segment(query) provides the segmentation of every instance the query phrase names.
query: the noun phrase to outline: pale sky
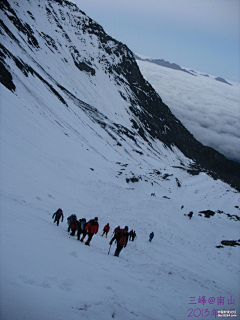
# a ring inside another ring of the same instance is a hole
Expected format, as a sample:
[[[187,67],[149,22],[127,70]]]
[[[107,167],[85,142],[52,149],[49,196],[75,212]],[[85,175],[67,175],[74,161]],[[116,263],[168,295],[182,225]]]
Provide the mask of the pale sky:
[[[109,35],[127,45],[133,52],[158,59],[163,59],[181,66],[194,69],[221,77],[230,80],[240,81],[240,0],[117,0],[69,0],[74,3],[91,18],[101,25]]]

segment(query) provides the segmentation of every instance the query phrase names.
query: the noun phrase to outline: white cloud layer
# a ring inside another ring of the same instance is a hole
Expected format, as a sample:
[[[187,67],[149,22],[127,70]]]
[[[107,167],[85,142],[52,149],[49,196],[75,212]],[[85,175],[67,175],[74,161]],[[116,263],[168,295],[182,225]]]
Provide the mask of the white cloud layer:
[[[230,159],[240,162],[240,85],[234,82],[232,86],[216,81],[213,76],[207,77],[198,72],[196,77],[183,72],[165,68],[149,62],[138,61],[139,66],[143,75],[156,90],[165,104],[167,104],[173,113],[194,136],[198,140],[205,145],[212,147]]]

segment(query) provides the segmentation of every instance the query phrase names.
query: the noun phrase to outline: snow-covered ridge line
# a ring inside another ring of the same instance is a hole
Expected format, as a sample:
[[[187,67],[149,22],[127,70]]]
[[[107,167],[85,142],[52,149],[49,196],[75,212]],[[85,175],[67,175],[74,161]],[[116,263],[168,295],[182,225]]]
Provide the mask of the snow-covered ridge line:
[[[220,77],[208,74],[201,71],[194,70],[189,68],[190,67],[184,67],[179,65],[175,63],[172,63],[163,59],[157,59],[145,56],[138,53],[134,55],[136,60],[139,60],[148,62],[153,63],[157,65],[172,69],[185,72],[191,75],[196,76],[202,76],[213,79],[226,84],[231,85],[235,84],[233,85],[240,84],[236,82],[230,83],[230,81],[228,81]]]

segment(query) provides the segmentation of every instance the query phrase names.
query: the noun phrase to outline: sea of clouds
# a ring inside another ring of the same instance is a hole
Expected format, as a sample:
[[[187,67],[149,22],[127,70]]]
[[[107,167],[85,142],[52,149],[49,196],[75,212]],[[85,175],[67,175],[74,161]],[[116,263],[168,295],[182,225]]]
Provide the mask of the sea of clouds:
[[[172,112],[194,136],[198,140],[205,145],[213,148],[223,154],[228,158],[235,161],[240,162],[240,84],[231,82],[232,85],[216,81],[214,76],[204,74],[200,72],[195,72],[196,76],[191,75],[184,72],[163,67],[149,62],[137,60],[139,66],[142,73],[145,78],[155,89],[162,99],[164,103],[168,105]]]

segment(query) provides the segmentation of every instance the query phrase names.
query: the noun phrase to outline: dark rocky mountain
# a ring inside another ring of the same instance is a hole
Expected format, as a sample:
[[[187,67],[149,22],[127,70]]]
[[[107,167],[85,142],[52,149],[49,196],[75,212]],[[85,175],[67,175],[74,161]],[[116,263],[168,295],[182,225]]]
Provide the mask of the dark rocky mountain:
[[[0,54],[1,84],[15,94],[22,90],[33,96],[32,88],[43,87],[54,96],[60,105],[70,109],[71,104],[78,106],[97,126],[107,132],[119,147],[127,140],[132,141],[140,154],[144,154],[147,147],[154,155],[160,155],[159,151],[154,145],[155,140],[163,143],[164,147],[175,152],[176,148],[190,160],[188,164],[181,162],[180,168],[194,174],[205,172],[214,178],[223,180],[240,191],[240,164],[229,160],[224,156],[213,149],[202,145],[193,136],[172,113],[152,87],[143,77],[135,60],[134,55],[125,45],[106,34],[101,26],[85,15],[76,5],[64,0],[46,0],[42,1],[30,0],[23,2],[2,0],[0,4],[1,14],[0,29],[2,41]],[[121,121],[117,114],[127,115],[131,125]],[[36,104],[45,105],[40,98],[35,96]],[[110,110],[105,107],[108,100],[112,101]],[[116,94],[112,94],[110,90],[115,90]],[[141,146],[144,141],[146,149]]]
[[[232,85],[224,79],[220,77],[216,77],[218,78],[215,78],[215,80],[221,82],[225,83],[229,85]]]

